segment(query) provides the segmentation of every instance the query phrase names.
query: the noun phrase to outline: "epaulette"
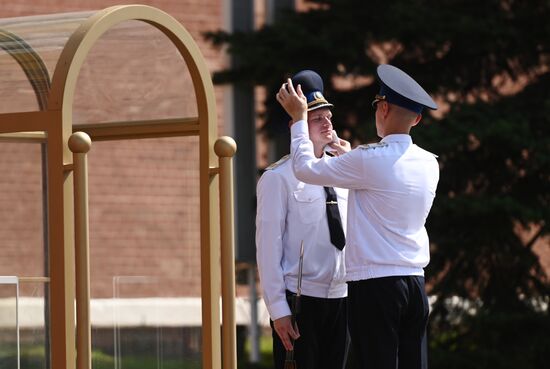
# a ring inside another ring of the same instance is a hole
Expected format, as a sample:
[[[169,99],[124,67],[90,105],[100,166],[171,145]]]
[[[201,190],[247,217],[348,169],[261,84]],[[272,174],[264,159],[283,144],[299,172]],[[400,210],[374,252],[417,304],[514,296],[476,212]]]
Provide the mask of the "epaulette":
[[[277,161],[267,167],[265,170],[271,170],[276,168],[285,162],[291,157],[287,154]]]
[[[388,143],[384,142],[378,142],[380,143],[375,143],[359,145],[358,147],[362,149],[368,150],[371,149],[373,150],[377,148],[387,147],[388,145]]]

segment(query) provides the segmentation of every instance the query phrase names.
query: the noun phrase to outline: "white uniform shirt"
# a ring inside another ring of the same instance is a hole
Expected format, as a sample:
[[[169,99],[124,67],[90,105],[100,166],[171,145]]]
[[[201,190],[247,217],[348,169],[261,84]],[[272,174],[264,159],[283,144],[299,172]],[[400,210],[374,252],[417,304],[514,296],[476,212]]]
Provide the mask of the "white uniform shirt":
[[[410,136],[405,134],[388,135],[377,144],[364,145],[338,157],[317,159],[313,154],[313,146],[309,139],[307,122],[300,121],[292,125],[291,132],[292,139],[291,148],[293,167],[296,177],[305,182],[320,185],[336,186],[349,189],[346,246],[346,260],[347,280],[351,281],[390,276],[409,275],[424,275],[424,268],[429,262],[429,239],[424,225],[434,199],[439,176],[439,167],[434,155],[413,144]]]
[[[300,246],[304,240],[304,253],[301,291],[303,295],[324,298],[339,298],[347,296],[347,286],[345,282],[345,267],[344,252],[331,245],[326,213],[326,195],[323,187],[306,184],[297,180],[293,173],[291,161],[283,158],[264,173],[257,184],[257,206],[256,229],[257,260],[263,297],[272,320],[291,314],[286,298],[286,289],[297,293]],[[344,231],[346,227],[347,199],[347,190],[335,188]]]

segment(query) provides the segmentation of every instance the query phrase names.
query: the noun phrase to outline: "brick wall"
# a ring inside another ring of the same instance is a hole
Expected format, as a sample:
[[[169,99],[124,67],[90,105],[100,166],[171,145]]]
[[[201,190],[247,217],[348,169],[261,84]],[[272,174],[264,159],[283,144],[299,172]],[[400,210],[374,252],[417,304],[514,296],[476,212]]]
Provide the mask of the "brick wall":
[[[93,298],[156,296],[200,296],[198,137],[172,138],[106,142],[94,142],[89,157],[90,204],[91,290]],[[124,23],[107,32],[92,49],[82,69],[77,85],[73,119],[78,123],[196,116],[195,98],[189,75],[182,61],[163,33],[144,23],[134,21]],[[45,276],[42,238],[40,145],[0,142],[0,275]],[[171,1],[140,1],[165,11],[177,19],[190,32],[200,49],[211,73],[225,66],[225,55],[202,40],[202,32],[223,28],[222,0],[175,0]],[[94,1],[23,0],[2,5],[0,18],[101,9],[112,5],[131,4],[136,1]],[[220,136],[224,134],[223,88],[215,88]],[[7,111],[17,105],[4,99],[2,111]],[[47,63],[51,77],[55,64],[55,58]],[[9,64],[10,58],[0,52],[0,60]],[[17,89],[12,89],[12,100],[18,101]],[[22,286],[24,294],[33,294]],[[29,99],[28,90],[26,95],[20,99]]]

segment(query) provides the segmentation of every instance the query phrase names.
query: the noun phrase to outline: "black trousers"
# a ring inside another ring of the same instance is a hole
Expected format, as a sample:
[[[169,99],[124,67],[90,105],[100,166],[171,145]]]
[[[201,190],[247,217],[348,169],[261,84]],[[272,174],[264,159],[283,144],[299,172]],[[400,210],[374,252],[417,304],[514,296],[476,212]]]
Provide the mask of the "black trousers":
[[[354,360],[357,364],[357,369],[427,369],[427,354],[426,327],[428,319],[429,307],[425,291],[424,278],[417,276],[396,276],[348,282],[348,292],[349,324]]]
[[[347,328],[347,313],[346,298],[329,299],[312,297],[302,295],[300,311],[296,318],[300,336],[294,343],[294,358],[299,369],[344,369],[349,343]],[[273,328],[273,323],[271,322],[273,341],[273,356],[276,369],[284,369],[286,351],[278,335]],[[292,292],[287,291],[287,299],[291,305]]]

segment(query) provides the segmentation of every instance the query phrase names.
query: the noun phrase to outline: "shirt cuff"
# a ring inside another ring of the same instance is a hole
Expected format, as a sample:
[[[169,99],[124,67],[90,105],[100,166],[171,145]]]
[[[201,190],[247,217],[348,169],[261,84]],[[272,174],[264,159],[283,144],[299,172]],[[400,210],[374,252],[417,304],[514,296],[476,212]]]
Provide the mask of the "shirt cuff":
[[[281,301],[271,304],[268,308],[268,309],[270,313],[271,320],[276,320],[285,316],[287,316],[291,315],[291,312],[288,304],[285,299],[285,301]]]
[[[293,138],[297,137],[301,135],[305,135],[307,138],[309,135],[307,121],[303,120],[299,120],[291,126],[291,137]]]

